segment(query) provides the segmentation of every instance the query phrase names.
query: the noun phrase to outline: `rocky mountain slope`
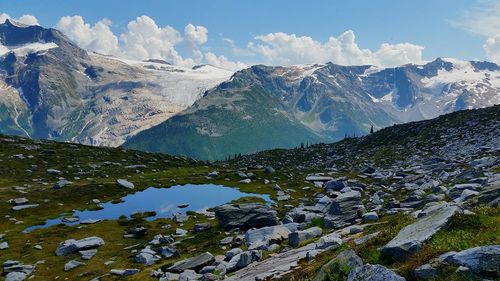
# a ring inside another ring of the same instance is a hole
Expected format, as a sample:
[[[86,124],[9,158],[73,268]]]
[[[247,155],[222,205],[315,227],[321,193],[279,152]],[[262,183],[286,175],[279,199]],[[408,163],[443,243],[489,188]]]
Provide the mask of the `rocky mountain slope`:
[[[191,107],[165,122],[133,137],[125,143],[125,147],[176,154],[182,154],[201,159],[223,159],[229,155],[253,153],[257,151],[279,147],[289,148],[305,143],[331,142],[349,136],[367,134],[373,126],[378,129],[399,123],[432,118],[461,109],[485,107],[500,103],[500,66],[486,62],[470,62],[439,58],[424,65],[405,65],[400,67],[380,69],[372,66],[341,66],[332,64],[283,67],[254,66],[238,72],[228,81],[209,91]]]
[[[76,280],[408,280],[493,280],[500,278],[500,207],[500,105],[483,109],[458,111],[434,119],[389,127],[364,137],[350,138],[334,144],[321,144],[289,150],[272,150],[213,164],[184,158],[116,148],[102,148],[0,135],[0,249],[0,262],[3,268],[2,277],[10,281],[31,278],[43,280],[61,279]],[[139,213],[108,220],[80,221],[73,210],[99,210],[111,202],[117,204],[127,195],[141,193],[150,186],[165,187],[187,184],[209,183],[237,187],[242,191],[270,195],[273,202],[267,205],[261,197],[244,197],[208,210],[181,212],[171,217],[158,217],[150,211],[151,202],[145,202]],[[63,223],[25,232],[29,227],[60,216],[66,219]]]
[[[8,20],[0,26],[0,132],[38,138],[47,138],[96,145],[117,146],[123,143],[127,137],[152,126],[159,124],[178,112],[188,107],[208,89],[231,77],[232,72],[206,65],[191,69],[173,66],[163,61],[153,60],[143,62],[118,59],[97,54],[90,54],[78,47],[59,31],[38,26],[26,26]]]

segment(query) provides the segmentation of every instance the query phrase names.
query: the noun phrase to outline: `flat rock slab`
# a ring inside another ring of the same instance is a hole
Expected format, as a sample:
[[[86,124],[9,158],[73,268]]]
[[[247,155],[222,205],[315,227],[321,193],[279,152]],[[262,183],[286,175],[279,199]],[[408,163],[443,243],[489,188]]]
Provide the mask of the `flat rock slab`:
[[[245,281],[266,280],[272,278],[277,278],[282,277],[288,273],[292,272],[298,265],[299,261],[305,258],[308,254],[313,256],[324,251],[321,249],[316,249],[316,243],[312,243],[305,246],[272,256],[265,260],[252,263],[246,267],[237,271],[233,275],[228,278],[228,280],[239,281]]]
[[[397,260],[405,260],[410,255],[420,250],[422,246],[422,243],[428,240],[437,232],[448,224],[452,216],[459,211],[459,207],[451,205],[453,206],[445,206],[432,211],[412,224],[405,227],[399,232],[397,236],[390,241],[382,250],[383,254],[391,257]]]
[[[214,256],[208,252],[206,252],[202,254],[188,259],[182,260],[177,262],[169,268],[168,269],[169,272],[180,273],[186,270],[197,270],[203,268],[204,266],[212,264],[215,260]]]

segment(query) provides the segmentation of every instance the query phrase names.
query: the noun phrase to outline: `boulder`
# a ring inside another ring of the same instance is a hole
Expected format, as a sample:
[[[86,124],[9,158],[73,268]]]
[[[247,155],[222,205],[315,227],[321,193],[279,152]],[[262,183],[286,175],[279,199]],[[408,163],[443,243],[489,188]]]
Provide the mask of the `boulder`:
[[[225,260],[230,260],[235,256],[243,252],[243,250],[239,248],[234,248],[232,249],[227,252],[226,253]]]
[[[203,254],[190,258],[176,262],[175,264],[168,268],[168,272],[180,273],[186,270],[198,270],[204,267],[205,266],[212,264],[215,260],[214,256],[208,252],[203,253]]]
[[[364,214],[363,213],[362,218],[363,222],[370,222],[377,221],[379,218],[378,214],[375,212],[369,212]]]
[[[317,275],[315,276],[314,281],[323,281],[332,280],[331,278],[329,279],[327,278],[335,276],[339,280],[344,280],[351,269],[358,267],[363,265],[363,261],[353,250],[349,249],[341,252],[336,257],[325,264],[321,268]],[[344,271],[347,270],[347,272]]]
[[[264,204],[251,203],[249,204],[227,204],[216,207],[214,210],[221,226],[226,229],[244,228],[260,227],[278,225],[277,212],[271,207]]]
[[[340,180],[332,180],[325,183],[325,188],[328,192],[329,190],[333,191],[339,191],[346,187],[346,185],[344,181]]]
[[[405,260],[410,255],[420,250],[422,246],[422,243],[428,240],[438,231],[446,226],[453,215],[459,211],[458,206],[449,205],[443,206],[430,212],[425,216],[419,219],[414,223],[405,227],[386,245],[382,248],[382,253],[397,260]]]
[[[331,233],[324,236],[323,236],[316,241],[316,249],[331,249],[336,248],[344,243],[343,242],[343,241],[338,234],[334,233]]]
[[[414,270],[414,277],[418,280],[425,280],[423,281],[429,280],[433,280],[437,278],[438,276],[438,271],[431,265],[429,264],[425,264],[419,267]]]
[[[59,244],[55,252],[56,256],[63,256],[75,253],[82,250],[94,249],[104,244],[104,240],[96,236],[85,238],[80,240],[70,239],[63,242]]]
[[[257,250],[254,250],[250,251],[245,251],[234,256],[231,259],[226,266],[227,272],[232,272],[239,269],[243,268],[254,262],[259,261],[262,257],[262,252]]]
[[[360,215],[360,211],[364,209],[361,202],[361,193],[357,191],[349,191],[351,192],[342,193],[332,200],[327,216],[325,216],[325,226],[331,228],[337,228],[345,226],[353,223]]]
[[[469,268],[472,272],[483,275],[488,276],[493,276],[500,277],[500,245],[492,245],[490,246],[484,246],[472,248],[451,255],[445,260],[448,262],[455,265],[463,266]]]
[[[195,271],[191,270],[187,270],[183,272],[179,275],[179,277],[178,281],[196,281],[201,279],[202,277],[202,275],[196,273]]]
[[[318,227],[313,227],[308,229],[297,231],[290,233],[288,237],[289,241],[289,245],[293,247],[297,247],[303,241],[311,239],[322,235],[322,229]]]
[[[82,266],[87,264],[84,263],[76,260],[72,260],[68,262],[64,265],[64,271],[69,271],[77,267]]]
[[[129,189],[134,189],[134,184],[124,179],[118,179],[117,178],[116,183],[119,187],[123,187]]]
[[[248,230],[245,234],[245,240],[247,245],[249,246],[257,242],[266,242],[267,245],[281,241],[288,238],[288,236],[293,230],[297,230],[297,224],[291,223],[292,224],[279,225],[271,226]]]
[[[124,276],[128,276],[136,274],[140,272],[140,270],[138,269],[111,269],[110,272],[113,275]]]
[[[350,281],[405,281],[405,279],[397,274],[391,270],[381,265],[376,264],[376,265],[367,264],[363,266],[356,267],[349,272],[347,280]]]
[[[135,261],[139,263],[143,263],[143,264],[148,266],[153,264],[161,258],[156,252],[148,248],[144,248],[146,249],[142,249],[135,257]]]
[[[269,174],[271,174],[275,173],[275,169],[273,168],[274,167],[268,166],[264,168],[264,173]]]

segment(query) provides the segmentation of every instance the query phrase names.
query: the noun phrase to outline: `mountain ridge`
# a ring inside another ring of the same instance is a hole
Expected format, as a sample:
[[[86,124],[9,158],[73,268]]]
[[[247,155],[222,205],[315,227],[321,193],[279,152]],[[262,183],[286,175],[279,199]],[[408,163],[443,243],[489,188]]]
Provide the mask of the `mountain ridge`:
[[[125,142],[124,147],[177,154],[184,154],[194,158],[214,160],[241,153],[246,154],[275,147],[290,148],[306,142],[330,142],[349,136],[367,134],[373,125],[377,129],[400,123],[431,118],[461,109],[485,107],[500,103],[500,66],[486,62],[469,62],[439,58],[423,65],[409,64],[393,68],[379,68],[372,66],[343,66],[330,63],[284,67],[257,65],[237,72],[227,81],[208,91],[191,107],[181,112],[174,118],[134,136]],[[303,134],[313,138],[297,138],[287,133],[274,137],[272,145],[265,136],[244,146],[238,145],[255,134],[255,129],[272,131],[273,126],[266,127],[270,117],[262,112],[278,112],[278,116],[285,117],[282,126],[289,129],[293,126]],[[256,87],[266,94],[259,110],[252,103]],[[243,135],[222,128],[248,126],[249,130]],[[163,135],[169,135],[172,130],[181,137],[161,139]],[[196,139],[178,147],[184,136]],[[230,139],[235,146],[228,146],[226,139]],[[200,146],[211,153],[204,153]],[[211,135],[205,131],[216,131]],[[196,146],[194,151],[188,150]]]

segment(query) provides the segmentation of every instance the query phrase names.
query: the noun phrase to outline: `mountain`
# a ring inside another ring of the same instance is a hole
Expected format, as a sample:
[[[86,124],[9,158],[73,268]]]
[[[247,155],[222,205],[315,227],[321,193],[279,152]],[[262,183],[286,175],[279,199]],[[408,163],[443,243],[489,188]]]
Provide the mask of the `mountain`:
[[[173,115],[189,106],[207,90],[228,79],[233,72],[207,65],[199,66],[192,69],[170,65],[166,62],[159,60],[138,61],[126,60],[94,53],[88,53],[76,45],[58,30],[45,28],[38,26],[27,26],[8,20],[0,26],[0,132],[27,136],[33,138],[47,138],[96,145],[117,146],[123,143],[127,137],[164,121]]]
[[[235,73],[229,80],[210,90],[192,106],[161,124],[144,131],[126,141],[125,147],[150,151],[183,154],[194,158],[214,160],[241,153],[245,154],[278,147],[293,147],[305,143],[330,142],[354,135],[368,134],[372,125],[377,129],[400,123],[431,118],[461,109],[484,107],[500,103],[500,66],[492,63],[439,58],[424,65],[410,64],[392,68],[379,68],[372,66],[343,66],[330,63],[324,64],[283,67],[273,67],[258,65]]]

